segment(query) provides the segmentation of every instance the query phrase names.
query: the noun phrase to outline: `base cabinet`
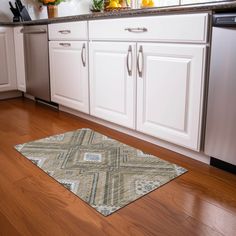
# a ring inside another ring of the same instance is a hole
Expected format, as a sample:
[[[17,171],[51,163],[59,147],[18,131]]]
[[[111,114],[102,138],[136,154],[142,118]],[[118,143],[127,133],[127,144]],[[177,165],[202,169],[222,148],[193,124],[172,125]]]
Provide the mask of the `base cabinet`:
[[[51,89],[52,101],[76,110],[88,113],[95,117],[135,130],[153,137],[197,151],[200,150],[201,129],[206,57],[206,50],[208,39],[208,13],[190,14],[162,16],[139,17],[130,19],[99,20],[89,21],[88,33],[86,30],[87,24],[73,26],[69,24],[63,25],[58,24],[49,26],[51,33],[49,39],[54,41],[50,41],[50,57]],[[88,50],[85,42],[73,41],[89,39]],[[77,27],[85,29],[78,33]],[[195,24],[194,32],[189,29]],[[89,51],[88,57],[85,51]],[[153,25],[154,20],[157,24]]]
[[[136,78],[135,49],[136,43],[116,42],[90,42],[90,103],[91,115],[95,116],[120,125],[131,128],[135,128],[135,90]]]
[[[128,127],[157,138],[161,139],[195,150],[200,150],[200,137],[202,114],[202,103],[203,95],[206,45],[200,45],[183,44],[143,43],[106,42],[90,42],[90,99],[91,115],[124,126]]]
[[[82,112],[89,113],[89,106],[88,83],[88,77],[87,42],[85,41],[78,42],[72,41],[52,41],[49,43],[50,63],[51,92],[51,97],[52,101],[68,107]]]
[[[3,91],[8,91],[17,89],[16,74],[15,56],[14,47],[14,36],[13,27],[0,27],[0,56],[1,60],[0,65],[0,92]]]
[[[17,86],[18,90],[23,91],[21,92],[26,92],[26,80],[25,65],[24,46],[24,36],[22,32],[20,31],[24,28],[21,26],[17,27],[14,27],[14,32],[15,50],[16,67],[17,81]]]
[[[202,45],[172,44],[143,43],[137,45],[138,51],[138,63],[139,71],[137,81],[137,130],[155,137],[199,151],[200,140],[202,101],[202,97],[204,78],[205,51],[206,47]]]

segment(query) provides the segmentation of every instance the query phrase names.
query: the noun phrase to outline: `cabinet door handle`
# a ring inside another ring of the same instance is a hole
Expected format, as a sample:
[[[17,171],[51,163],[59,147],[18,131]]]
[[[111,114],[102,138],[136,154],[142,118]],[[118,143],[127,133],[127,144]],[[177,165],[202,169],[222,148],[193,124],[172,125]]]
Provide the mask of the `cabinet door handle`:
[[[143,67],[144,61],[143,52],[143,48],[141,45],[139,48],[137,60],[137,66],[139,78],[140,77],[144,76],[143,75]],[[140,54],[141,56],[141,60],[142,60],[140,64]],[[141,67],[140,65],[141,63]]]
[[[132,57],[133,59],[132,54],[132,47],[133,46],[129,45],[128,51],[126,59],[127,67],[128,75],[131,76],[132,76],[132,66],[133,62]],[[130,65],[129,61],[130,62],[131,60],[131,66],[128,65]]]
[[[64,47],[70,47],[72,45],[69,43],[60,43],[58,44]]]
[[[86,62],[85,51],[86,47],[84,42],[82,48],[81,53],[81,57],[82,63],[84,67],[86,66]]]
[[[148,31],[148,29],[144,27],[139,28],[141,27],[136,27],[138,28],[126,28],[123,30],[128,31],[134,33],[143,33]]]
[[[70,34],[71,32],[71,30],[59,30],[58,32],[62,34]]]

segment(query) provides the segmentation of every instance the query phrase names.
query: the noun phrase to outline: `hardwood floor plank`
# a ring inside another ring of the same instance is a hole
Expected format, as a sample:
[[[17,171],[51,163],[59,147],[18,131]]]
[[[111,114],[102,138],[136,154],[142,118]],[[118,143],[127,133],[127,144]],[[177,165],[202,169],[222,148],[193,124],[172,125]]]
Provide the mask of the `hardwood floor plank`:
[[[19,233],[15,228],[7,219],[0,211],[0,225],[1,227],[0,232],[0,236],[7,236],[5,235],[14,236],[19,236],[23,235]]]
[[[151,198],[153,202],[160,202],[168,207],[172,209],[176,209],[176,211],[184,213],[199,223],[209,227],[219,233],[219,234],[232,235],[236,232],[236,220],[235,213],[227,210],[225,208],[219,207],[206,199],[204,199],[201,195],[190,191],[186,191],[186,187],[180,186],[178,182],[172,181],[169,185],[165,186],[158,191],[155,191],[148,196],[148,198]],[[226,229],[224,221],[230,223],[231,227]]]
[[[217,235],[234,236],[236,231],[236,176],[192,159],[110,129],[86,120],[44,106],[25,99],[14,99],[0,102],[0,232],[0,236],[23,235],[58,235],[80,235],[85,236],[89,235],[124,236],[180,235],[213,236]],[[90,128],[149,153],[187,168],[189,172],[155,191],[132,203],[108,217],[104,217],[97,212],[76,196],[70,192],[16,151],[13,147],[18,144],[73,130],[79,128]]]
[[[186,175],[184,179],[182,179],[176,180],[176,184],[177,183],[183,187],[184,187],[184,191],[193,193],[198,196],[199,196],[206,201],[207,201],[218,206],[219,207],[226,209],[232,212],[235,212],[236,204],[236,200],[234,196],[235,194],[236,188],[236,184],[235,186],[224,184],[226,183],[222,181],[212,177],[212,176],[203,175],[200,176],[195,172],[190,175]],[[207,181],[204,180],[207,179]],[[224,189],[224,191],[221,190]]]

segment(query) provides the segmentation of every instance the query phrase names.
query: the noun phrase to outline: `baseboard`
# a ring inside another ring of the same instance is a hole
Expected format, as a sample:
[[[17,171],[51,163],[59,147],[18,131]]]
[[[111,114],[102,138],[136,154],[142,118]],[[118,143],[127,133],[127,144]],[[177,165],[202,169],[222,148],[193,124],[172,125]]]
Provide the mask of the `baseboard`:
[[[0,92],[0,100],[4,100],[13,98],[22,97],[22,94],[24,94],[20,91],[7,91],[5,92]]]
[[[129,135],[137,138],[151,143],[173,151],[179,153],[183,155],[202,162],[208,164],[210,164],[210,157],[206,155],[202,152],[197,152],[165,141],[144,134],[118,125],[98,118],[92,116],[72,109],[59,105],[59,110],[69,113],[82,118],[102,125],[115,130]]]
[[[24,93],[24,97],[25,97],[31,100],[35,101],[35,100],[34,96],[30,95],[26,93]]]

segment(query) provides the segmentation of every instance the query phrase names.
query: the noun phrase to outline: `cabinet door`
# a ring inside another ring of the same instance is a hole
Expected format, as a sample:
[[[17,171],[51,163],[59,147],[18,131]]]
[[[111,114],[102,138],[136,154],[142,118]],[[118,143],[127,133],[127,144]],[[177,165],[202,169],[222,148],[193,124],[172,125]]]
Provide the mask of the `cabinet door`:
[[[205,54],[206,48],[202,45],[166,44],[138,44],[138,68],[139,70],[137,84],[137,130],[161,139],[195,150],[199,150],[200,144],[200,138],[203,91]]]
[[[3,91],[8,91],[17,89],[16,80],[15,56],[14,49],[14,41],[13,28],[5,27],[0,27],[0,56],[1,60],[0,65],[0,92]]]
[[[135,113],[135,80],[136,76],[135,63],[135,43],[107,42],[92,42],[90,45],[90,103],[91,115],[131,128],[135,127],[134,115]]]
[[[15,27],[14,30],[15,51],[16,67],[17,80],[17,84],[18,90],[25,92],[26,92],[26,87],[25,70],[25,66],[24,47],[24,37],[21,31],[24,28],[21,26],[19,27]]]
[[[50,57],[50,68],[51,90],[51,97],[52,101],[76,110],[81,111],[87,113],[89,112],[88,91],[88,71],[87,48],[87,42],[59,41],[51,41],[49,45]]]

